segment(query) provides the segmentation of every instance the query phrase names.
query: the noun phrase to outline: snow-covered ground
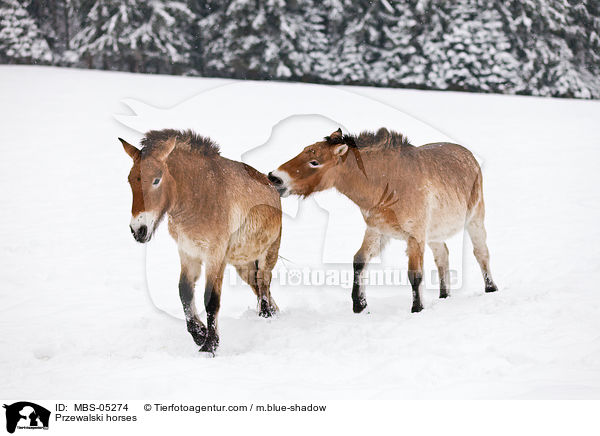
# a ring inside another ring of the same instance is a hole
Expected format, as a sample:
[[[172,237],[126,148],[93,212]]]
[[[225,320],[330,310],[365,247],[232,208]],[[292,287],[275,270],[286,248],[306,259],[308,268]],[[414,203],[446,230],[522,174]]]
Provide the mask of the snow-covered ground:
[[[383,124],[406,133],[417,143],[449,138],[467,145],[483,162],[489,240],[494,276],[501,291],[487,296],[468,241],[454,240],[451,258],[462,279],[449,300],[440,301],[433,286],[426,290],[424,312],[410,314],[410,287],[370,287],[367,291],[370,314],[353,315],[348,288],[329,286],[272,286],[281,314],[267,321],[256,316],[251,290],[239,285],[225,287],[220,318],[221,346],[215,358],[204,358],[197,350],[178,315],[176,252],[164,232],[147,248],[134,243],[129,232],[130,188],[125,180],[131,163],[115,139],[119,136],[135,140],[141,136],[115,119],[114,115],[129,113],[120,101],[127,98],[165,109],[233,81],[29,67],[0,66],[0,184],[3,195],[0,219],[0,391],[5,398],[139,399],[150,398],[236,399],[543,398],[600,398],[600,173],[600,102],[369,88],[342,88],[353,94],[399,109],[414,119],[398,117],[398,125]],[[322,209],[324,196],[302,202],[298,214],[286,216],[279,269],[303,265],[321,254],[327,218]],[[268,153],[247,154],[248,161],[264,171],[274,168],[310,142],[287,140],[274,128]],[[302,118],[303,136],[314,141],[328,133],[332,119]],[[328,256],[351,259],[364,230],[359,221],[344,244]],[[242,121],[232,108],[237,100],[225,99],[213,112],[233,115],[220,121],[234,131]],[[406,258],[398,241],[383,258],[405,272]],[[260,123],[270,101],[260,101],[244,123]],[[332,88],[281,84],[292,96]],[[339,116],[349,119],[361,109],[342,103]],[[232,153],[225,130],[221,139],[224,154]],[[251,85],[267,93],[272,84],[262,82]],[[389,120],[386,108],[380,104],[382,120]],[[201,128],[201,119],[188,127]]]

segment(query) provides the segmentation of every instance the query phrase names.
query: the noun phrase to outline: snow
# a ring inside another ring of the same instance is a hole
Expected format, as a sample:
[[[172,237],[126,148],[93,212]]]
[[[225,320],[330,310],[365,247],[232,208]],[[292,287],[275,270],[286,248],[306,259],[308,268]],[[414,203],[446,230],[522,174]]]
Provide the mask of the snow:
[[[140,135],[112,117],[128,110],[119,102],[126,98],[164,109],[182,107],[212,90],[242,85],[234,81],[31,67],[1,66],[0,184],[4,194],[0,228],[0,301],[1,391],[5,397],[93,399],[126,398],[237,399],[560,398],[598,398],[600,394],[600,303],[599,186],[600,102],[359,87],[332,88],[318,85],[278,84],[281,98],[293,102],[315,91],[344,92],[394,107],[408,114],[389,127],[404,132],[417,143],[452,138],[470,148],[483,163],[491,266],[500,291],[487,296],[469,242],[454,241],[449,255],[461,274],[460,288],[454,288],[450,299],[439,301],[435,287],[426,288],[423,313],[410,314],[410,287],[367,287],[370,314],[353,315],[349,291],[341,286],[273,286],[272,291],[282,313],[269,321],[257,317],[252,292],[242,284],[225,286],[220,317],[221,346],[215,358],[201,356],[177,313],[177,256],[164,230],[148,248],[135,243],[129,232],[131,194],[126,179],[130,164],[116,137],[139,139]],[[322,255],[323,239],[328,217],[321,206],[330,201],[345,202],[333,193],[298,203],[286,202],[284,237],[278,269],[303,267]],[[294,121],[303,127],[291,141],[284,133],[295,124],[278,124],[264,146],[246,157],[264,172],[299,152],[306,138],[324,137],[333,120],[312,116]],[[228,125],[230,131],[245,123],[259,124],[273,102],[265,97],[243,122],[238,115],[217,119],[216,132]],[[359,222],[331,255],[348,261],[340,267],[347,271],[363,230]],[[407,269],[400,241],[385,252],[383,263]],[[342,101],[337,105],[340,116],[351,120],[361,110]],[[236,100],[228,99],[211,111],[235,114]],[[388,120],[388,108],[364,113],[369,120]],[[251,85],[267,95],[275,84],[254,81]],[[224,154],[230,153],[231,137],[222,136]],[[194,112],[197,120],[194,129],[205,122]],[[431,254],[426,259],[428,271],[432,269]],[[145,113],[140,125],[153,117]],[[355,214],[344,223],[355,223]]]

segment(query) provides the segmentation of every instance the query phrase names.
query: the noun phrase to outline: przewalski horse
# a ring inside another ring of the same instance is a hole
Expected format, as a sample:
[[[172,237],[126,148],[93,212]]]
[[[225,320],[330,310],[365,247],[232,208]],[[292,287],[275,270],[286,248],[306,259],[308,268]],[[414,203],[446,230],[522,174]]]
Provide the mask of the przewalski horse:
[[[390,237],[407,240],[408,274],[413,293],[412,313],[423,309],[420,289],[423,275],[423,260],[425,243],[432,249],[440,279],[440,298],[447,298],[449,275],[448,250],[444,241],[466,227],[474,247],[474,254],[483,272],[486,293],[498,290],[491,277],[484,224],[484,207],[481,170],[473,155],[462,146],[450,143],[435,143],[414,147],[402,134],[382,128],[375,133],[363,132],[357,136],[343,135],[341,128],[321,141],[308,146],[298,155],[268,175],[283,197],[294,194],[306,197],[314,192],[335,188],[359,206],[367,226],[362,245],[354,257],[354,282],[352,294],[354,312],[360,313],[367,305],[361,277],[366,264],[381,251]]]
[[[168,232],[177,243],[181,265],[179,292],[189,332],[201,350],[214,353],[219,341],[217,323],[224,269],[227,263],[234,265],[243,280],[248,283],[257,296],[259,315],[269,317],[278,309],[270,294],[271,272],[277,261],[281,235],[281,211],[279,195],[264,175],[248,165],[221,157],[217,146],[210,139],[197,135],[191,131],[165,130],[147,132],[141,142],[142,148],[138,149],[119,137],[126,152],[134,161],[128,178],[133,194],[131,229],[136,242],[147,243],[164,216],[168,215]],[[204,301],[207,315],[207,326],[198,318],[194,298],[194,287],[204,263],[206,270]]]

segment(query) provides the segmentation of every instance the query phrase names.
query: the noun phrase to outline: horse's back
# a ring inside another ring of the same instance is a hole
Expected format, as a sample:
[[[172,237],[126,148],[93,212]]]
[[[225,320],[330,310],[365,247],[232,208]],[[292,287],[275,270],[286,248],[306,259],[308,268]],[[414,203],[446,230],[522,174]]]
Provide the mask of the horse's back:
[[[234,198],[234,206],[232,210],[232,234],[229,242],[228,259],[232,264],[241,264],[245,262],[254,260],[280,238],[282,219],[280,196],[265,175],[247,164],[236,161],[229,161],[228,166],[230,178],[229,191]]]
[[[427,178],[434,183],[436,187],[443,190],[448,189],[457,194],[463,196],[470,196],[474,186],[479,181],[481,171],[478,163],[474,156],[467,148],[455,143],[440,142],[427,144],[415,148],[415,152],[418,157],[420,169]]]
[[[415,148],[420,157],[427,162],[441,164],[450,170],[460,169],[469,173],[469,174],[479,172],[479,165],[477,161],[470,150],[459,144],[447,142],[440,142],[436,143],[429,143]]]
[[[268,180],[266,175],[260,172],[251,166],[239,161],[228,160],[228,167],[231,180],[230,179],[229,187],[233,192],[239,202],[246,204],[250,207],[261,205],[269,206],[281,211],[281,202],[280,197],[277,191]]]

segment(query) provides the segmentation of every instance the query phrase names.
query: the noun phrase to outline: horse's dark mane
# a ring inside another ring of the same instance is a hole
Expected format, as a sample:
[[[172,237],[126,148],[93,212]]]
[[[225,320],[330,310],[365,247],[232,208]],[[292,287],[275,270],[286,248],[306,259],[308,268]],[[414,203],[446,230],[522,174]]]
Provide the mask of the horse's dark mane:
[[[147,132],[141,141],[142,149],[142,156],[147,155],[160,144],[174,137],[176,138],[176,149],[180,149],[194,151],[206,156],[214,156],[219,155],[220,151],[218,145],[209,138],[197,134],[190,129],[186,130],[164,129],[160,130],[152,130]]]
[[[357,135],[338,135],[325,137],[325,140],[331,145],[346,144],[350,147],[354,147],[358,149],[371,150],[398,149],[408,146],[412,146],[408,138],[404,135],[398,132],[389,130],[385,128],[380,128],[377,132],[369,131],[364,131]]]

